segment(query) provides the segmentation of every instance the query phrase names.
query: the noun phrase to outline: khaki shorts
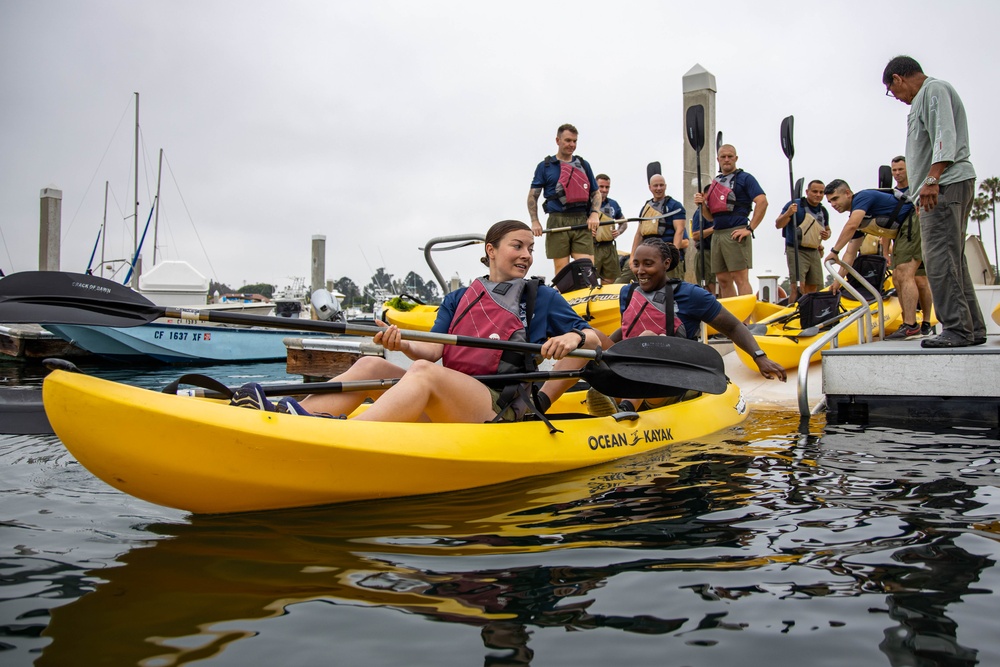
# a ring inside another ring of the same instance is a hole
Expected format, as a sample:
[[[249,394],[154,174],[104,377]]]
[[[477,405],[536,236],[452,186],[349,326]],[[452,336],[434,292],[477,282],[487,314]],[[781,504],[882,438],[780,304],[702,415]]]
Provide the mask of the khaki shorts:
[[[923,257],[919,221],[915,213],[913,218],[907,220],[902,226],[893,242],[893,262],[892,269],[904,264],[916,260],[922,264],[917,271],[917,275],[927,275],[922,265]]]
[[[799,282],[805,285],[820,286],[824,284],[822,264],[819,249],[800,248],[799,255]],[[795,254],[793,248],[786,246],[785,253],[790,282],[797,282],[791,279],[795,274]]]
[[[711,248],[707,250],[697,250],[694,258],[695,264],[695,274],[697,283],[700,285],[703,279],[706,284],[714,284],[716,281],[716,275],[712,269]],[[705,271],[703,277],[702,268],[702,258],[704,255],[704,267]]]
[[[589,229],[580,229],[571,231],[546,234],[545,247],[547,258],[552,259],[569,257],[573,254],[594,255],[594,247],[593,236]],[[550,229],[578,225],[587,223],[588,213],[584,211],[567,213],[549,213],[545,228]]]
[[[502,390],[489,387],[487,387],[490,392],[492,401],[492,408],[495,414],[499,415],[498,422],[512,422],[519,421],[517,414],[513,406],[509,406],[501,412],[499,402]]]
[[[601,243],[595,243],[594,260],[595,269],[603,282],[607,283],[615,281],[621,274],[618,252],[615,241]]]
[[[741,271],[752,268],[752,236],[748,236],[741,242],[732,239],[731,234],[736,228],[717,230],[712,236],[712,269],[717,273]]]

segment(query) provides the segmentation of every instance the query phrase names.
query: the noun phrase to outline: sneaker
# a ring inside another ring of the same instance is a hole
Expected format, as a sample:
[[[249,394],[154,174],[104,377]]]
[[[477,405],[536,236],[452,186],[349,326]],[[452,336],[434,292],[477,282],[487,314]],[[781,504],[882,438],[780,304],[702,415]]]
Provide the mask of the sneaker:
[[[973,346],[984,345],[987,341],[987,336],[981,336],[974,338],[971,344]]]
[[[931,335],[935,333],[935,327],[928,322],[927,321],[923,321],[920,326],[922,336],[927,336]]]
[[[954,348],[970,346],[972,343],[959,334],[946,329],[940,334],[932,338],[927,338],[921,341],[922,348]]]
[[[592,416],[603,417],[609,416],[617,412],[617,406],[613,399],[599,392],[593,388],[589,388],[586,397],[586,401],[588,413]]]
[[[923,335],[921,326],[915,325],[910,325],[904,323],[892,334],[886,337],[885,340],[897,341],[908,340],[919,338]]]
[[[630,400],[623,400],[618,406],[618,411],[624,413],[635,413],[637,410]]]
[[[292,398],[288,397],[284,397],[277,402],[276,411],[280,413],[302,416],[313,416],[310,412],[300,405],[299,402]]]
[[[247,383],[240,387],[233,395],[230,401],[230,405],[238,407],[272,412],[276,411],[275,405],[268,400],[261,385],[257,383]]]

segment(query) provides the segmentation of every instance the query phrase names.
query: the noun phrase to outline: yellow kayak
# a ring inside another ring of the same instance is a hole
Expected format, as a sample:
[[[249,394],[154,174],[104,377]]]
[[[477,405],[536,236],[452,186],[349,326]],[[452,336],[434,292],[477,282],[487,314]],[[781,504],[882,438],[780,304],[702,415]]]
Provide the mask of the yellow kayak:
[[[571,291],[563,295],[575,312],[593,327],[610,336],[621,324],[619,301],[622,284],[608,284],[596,288]],[[386,304],[382,320],[408,330],[429,331],[433,325],[437,310],[437,306],[415,305],[406,311]],[[757,301],[757,297],[753,294],[719,299],[720,303],[740,321],[744,321],[753,314]],[[709,327],[709,336],[718,333],[714,328]]]
[[[798,368],[802,353],[826,331],[810,336],[801,336],[802,328],[797,315],[796,306],[792,305],[770,316],[771,320],[779,320],[771,323],[764,322],[767,326],[767,332],[754,336],[760,348],[766,352],[769,358],[787,370]],[[886,329],[884,333],[888,334],[896,330],[902,323],[901,310],[898,297],[885,298],[883,304]],[[858,344],[859,334],[857,326],[849,326],[838,335],[837,344],[841,347]],[[741,349],[736,347],[736,353],[746,366],[753,370],[757,370],[757,365],[750,355]],[[872,302],[871,306],[873,325],[873,336],[877,335],[878,328],[876,303]],[[841,302],[842,308],[849,311],[859,306],[859,302],[843,298]],[[810,358],[811,363],[820,360],[822,350],[830,349],[832,344],[828,344]],[[789,316],[788,321],[780,321]]]
[[[998,325],[1000,325],[1000,303],[997,303],[992,312],[992,318],[994,322]]]
[[[81,464],[109,485],[143,500],[195,513],[221,513],[264,510],[436,493],[488,485],[588,466],[695,439],[741,423],[747,416],[747,405],[738,386],[730,384],[724,394],[710,395],[639,413],[637,419],[618,421],[613,417],[587,417],[580,392],[564,395],[548,413],[561,432],[551,435],[543,422],[483,424],[384,423],[304,417],[231,407],[223,402],[167,394],[64,371],[53,371],[44,381],[43,396],[46,412],[56,434]]]

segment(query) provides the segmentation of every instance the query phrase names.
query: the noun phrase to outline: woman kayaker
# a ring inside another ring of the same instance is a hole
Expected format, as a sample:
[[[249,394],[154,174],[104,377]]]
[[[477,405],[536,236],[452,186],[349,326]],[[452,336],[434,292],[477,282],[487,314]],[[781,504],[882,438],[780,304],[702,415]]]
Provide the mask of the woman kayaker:
[[[424,421],[473,423],[520,420],[529,411],[542,413],[563,393],[576,382],[572,379],[546,382],[539,391],[536,405],[528,385],[509,384],[490,387],[470,376],[517,372],[533,369],[533,359],[523,353],[404,340],[398,327],[392,324],[374,336],[372,341],[391,351],[400,351],[414,361],[406,370],[380,357],[363,357],[333,380],[342,382],[399,377],[399,382],[387,390],[311,395],[299,403],[286,397],[276,407],[270,404],[256,385],[245,385],[234,395],[233,404],[295,413],[338,416],[349,414],[369,397],[376,402],[356,419],[369,421],[402,422]],[[578,348],[595,349],[599,343],[596,333],[573,310],[556,290],[526,279],[533,261],[534,237],[528,224],[510,219],[494,224],[486,234],[484,263],[489,267],[489,275],[475,280],[470,286],[448,293],[439,309],[432,332],[510,340],[522,340],[541,345],[541,357],[558,360],[555,370],[581,369],[589,360],[566,355]]]
[[[732,340],[734,344],[754,356],[762,377],[786,380],[785,370],[778,364],[767,358],[746,326],[725,309],[712,294],[698,286],[679,280],[668,280],[669,269],[678,262],[679,253],[675,246],[658,238],[648,238],[637,247],[631,258],[632,269],[639,283],[622,286],[619,300],[622,316],[622,326],[609,337],[614,342],[641,335],[673,335],[695,339],[700,332],[700,322],[706,322]],[[624,412],[659,406],[672,399],[623,399],[618,408]],[[599,409],[593,390],[588,395],[588,406],[593,414],[611,412]]]

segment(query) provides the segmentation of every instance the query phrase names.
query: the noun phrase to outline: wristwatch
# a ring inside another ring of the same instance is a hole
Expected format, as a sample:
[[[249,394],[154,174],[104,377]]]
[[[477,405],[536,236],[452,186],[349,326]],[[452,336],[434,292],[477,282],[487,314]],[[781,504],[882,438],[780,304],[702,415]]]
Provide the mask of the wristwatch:
[[[930,176],[928,176],[924,181],[925,186],[926,185],[937,185],[938,183],[938,178]]]
[[[587,339],[586,335],[583,330],[579,329],[572,330],[580,336],[580,343],[578,344],[576,349],[580,349],[586,343]]]
[[[755,360],[767,356],[767,354],[764,350],[760,349],[758,349],[752,353],[752,355]]]

